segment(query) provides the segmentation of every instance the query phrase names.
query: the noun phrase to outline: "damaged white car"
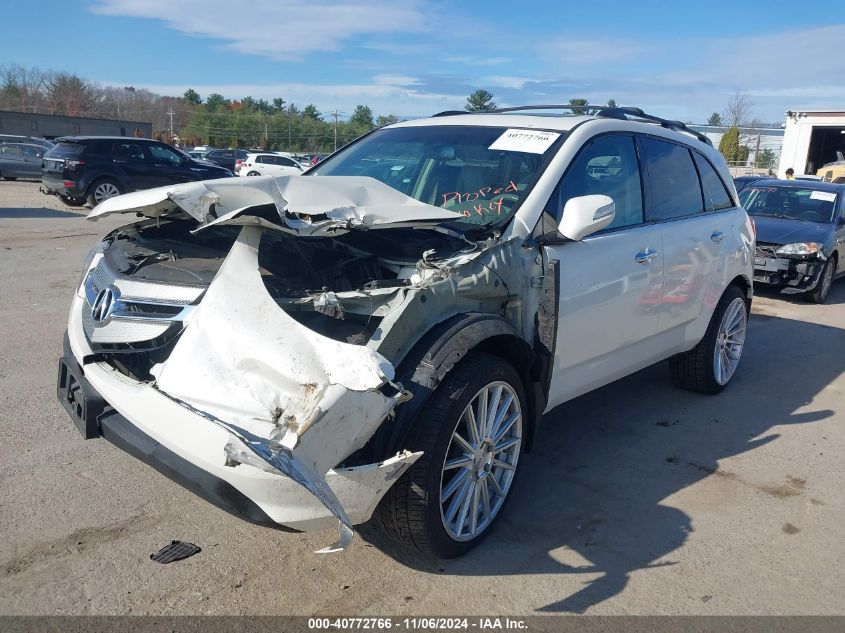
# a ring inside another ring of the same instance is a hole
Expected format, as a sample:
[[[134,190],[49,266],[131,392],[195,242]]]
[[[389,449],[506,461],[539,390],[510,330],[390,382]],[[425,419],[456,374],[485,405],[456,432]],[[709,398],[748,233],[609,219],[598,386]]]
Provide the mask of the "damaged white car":
[[[88,219],[124,213],[130,223],[108,234],[89,254],[70,313],[58,380],[58,397],[86,438],[103,437],[221,508],[256,523],[301,531],[340,526],[340,539],[322,551],[344,549],[353,538],[353,526],[375,517],[399,543],[426,556],[451,557],[463,554],[484,538],[512,495],[524,453],[530,449],[544,411],[665,358],[679,387],[715,394],[729,383],[741,358],[752,294],[754,236],[723,160],[704,138],[676,122],[658,119],[633,108],[607,108],[589,115],[541,116],[526,112],[450,113],[382,128],[360,138],[300,177],[254,177],[181,184],[123,195],[100,203]]]

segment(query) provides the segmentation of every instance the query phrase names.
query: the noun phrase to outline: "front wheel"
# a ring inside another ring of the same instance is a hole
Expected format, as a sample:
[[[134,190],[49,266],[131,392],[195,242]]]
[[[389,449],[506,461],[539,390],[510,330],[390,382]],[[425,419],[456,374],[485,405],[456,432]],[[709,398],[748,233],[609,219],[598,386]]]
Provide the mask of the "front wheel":
[[[512,490],[523,445],[526,421],[524,387],[517,371],[501,358],[486,354],[471,356],[454,368],[434,393],[407,441],[407,448],[413,451],[423,450],[423,455],[387,493],[380,504],[377,517],[386,532],[403,547],[432,558],[452,558],[466,553],[484,539],[503,510]]]
[[[671,376],[675,385],[687,390],[705,394],[716,394],[723,390],[731,380],[737,369],[744,346],[746,334],[748,313],[745,294],[737,287],[732,285],[728,287],[716,307],[704,336],[697,346],[688,352],[676,355],[669,359]]]
[[[251,171],[247,173],[247,176],[250,177],[260,176],[261,175],[259,172],[255,171]]]
[[[822,270],[817,284],[815,289],[805,294],[805,299],[812,303],[821,304],[825,302],[830,290],[835,272],[836,265],[836,261],[832,256],[825,264]]]

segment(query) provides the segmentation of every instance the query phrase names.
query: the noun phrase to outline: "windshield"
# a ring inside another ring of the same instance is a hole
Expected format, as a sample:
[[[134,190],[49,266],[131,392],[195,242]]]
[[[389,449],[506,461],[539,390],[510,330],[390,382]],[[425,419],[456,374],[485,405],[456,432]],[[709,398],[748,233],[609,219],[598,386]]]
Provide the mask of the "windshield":
[[[836,201],[836,192],[815,190],[811,188],[767,186],[749,186],[740,192],[740,202],[749,215],[777,217],[807,221],[829,223],[833,221]]]
[[[309,175],[338,176],[370,176],[417,200],[462,214],[464,219],[453,223],[465,229],[482,226],[490,227],[504,224],[520,205],[562,141],[564,135],[559,132],[508,129],[500,127],[421,126],[378,130],[320,163]]]

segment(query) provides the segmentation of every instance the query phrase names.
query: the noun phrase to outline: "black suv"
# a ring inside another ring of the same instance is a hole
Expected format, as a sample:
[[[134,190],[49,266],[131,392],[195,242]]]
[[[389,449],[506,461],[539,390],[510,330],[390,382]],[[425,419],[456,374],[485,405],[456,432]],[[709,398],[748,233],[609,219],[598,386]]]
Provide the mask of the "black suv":
[[[56,145],[45,154],[42,166],[42,192],[59,196],[67,205],[78,206],[87,203],[93,207],[105,199],[131,191],[185,182],[229,177],[233,175],[231,170],[189,158],[163,142],[141,138],[77,136],[59,138]]]
[[[207,152],[203,157],[204,160],[209,161],[228,169],[234,171],[237,164],[245,160],[249,152],[242,149],[218,149]]]

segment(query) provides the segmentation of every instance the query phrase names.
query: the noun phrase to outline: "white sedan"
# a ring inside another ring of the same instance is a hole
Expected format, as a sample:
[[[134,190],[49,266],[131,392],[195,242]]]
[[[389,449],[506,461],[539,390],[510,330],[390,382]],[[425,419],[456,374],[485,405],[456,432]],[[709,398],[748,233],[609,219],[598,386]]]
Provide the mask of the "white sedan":
[[[237,175],[242,176],[255,176],[264,175],[283,176],[300,175],[305,168],[294,160],[286,156],[270,153],[250,153],[246,158],[237,168]]]

